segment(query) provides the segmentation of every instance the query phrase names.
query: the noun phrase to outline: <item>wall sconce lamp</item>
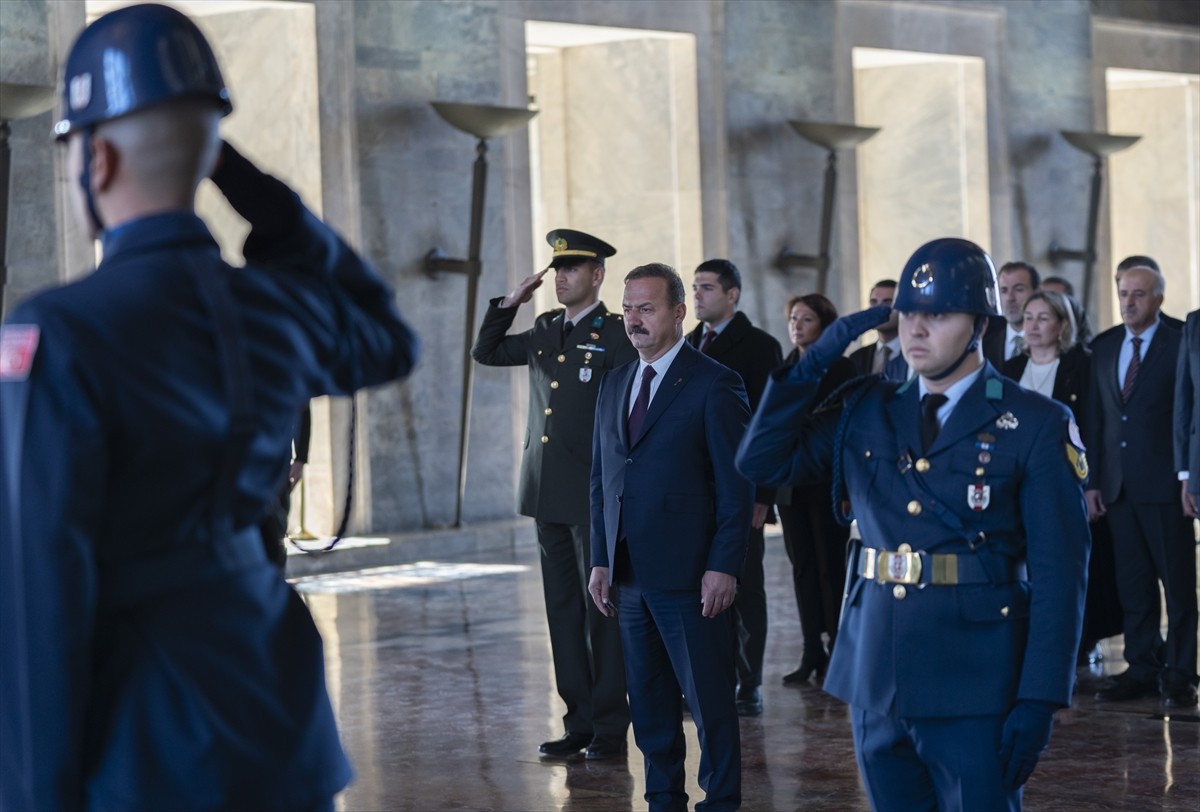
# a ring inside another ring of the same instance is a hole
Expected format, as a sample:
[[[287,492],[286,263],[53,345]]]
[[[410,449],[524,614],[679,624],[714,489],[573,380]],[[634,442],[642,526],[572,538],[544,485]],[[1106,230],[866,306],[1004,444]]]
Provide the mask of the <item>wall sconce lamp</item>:
[[[807,267],[816,269],[818,274],[817,292],[825,295],[830,264],[830,245],[837,173],[836,149],[855,147],[877,133],[881,128],[792,120],[788,122],[800,137],[828,151],[827,162],[824,180],[824,189],[819,239],[819,253],[814,255],[794,253],[785,245],[773,264],[784,273],[795,267]]]
[[[5,313],[5,290],[7,282],[7,233],[11,166],[9,141],[10,131],[10,122],[39,115],[53,108],[56,93],[54,87],[9,83],[0,83],[0,318]]]
[[[1094,266],[1097,258],[1096,245],[1100,196],[1102,184],[1102,166],[1104,157],[1133,146],[1142,136],[1130,135],[1115,135],[1103,132],[1086,132],[1061,130],[1061,136],[1075,148],[1092,156],[1093,164],[1085,250],[1066,249],[1054,241],[1049,248],[1050,262],[1056,267],[1065,261],[1082,261],[1084,265],[1081,302],[1086,307],[1090,299],[1094,273]]]
[[[481,246],[487,167],[487,139],[504,135],[522,128],[537,114],[537,110],[433,101],[432,105],[439,116],[453,127],[478,138],[472,188],[469,246],[467,259],[449,258],[436,246],[425,255],[425,271],[435,278],[439,272],[462,273],[467,275],[467,293],[462,362],[462,402],[460,414],[460,435],[457,494],[454,527],[461,527],[466,481],[466,468],[470,411],[473,381],[473,364],[470,354],[475,328],[478,281],[481,270]]]

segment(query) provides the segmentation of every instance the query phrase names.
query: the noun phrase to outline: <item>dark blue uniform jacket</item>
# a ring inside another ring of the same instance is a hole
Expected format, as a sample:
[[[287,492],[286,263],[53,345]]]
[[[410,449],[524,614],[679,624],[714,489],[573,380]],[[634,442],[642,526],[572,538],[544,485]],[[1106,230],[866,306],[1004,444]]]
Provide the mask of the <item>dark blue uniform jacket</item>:
[[[395,379],[413,367],[417,342],[394,308],[392,292],[332,231],[308,212],[288,188],[227,149],[216,183],[253,228],[245,247],[247,268],[227,266],[204,223],[191,213],[162,214],[130,222],[107,235],[103,260],[94,274],[32,298],[13,312],[4,329],[27,350],[31,333],[37,344],[28,363],[10,357],[0,379],[0,766],[0,809],[296,809],[322,803],[350,780],[325,687],[322,645],[305,605],[264,558],[254,526],[278,491],[297,416],[309,398]]]
[[[843,431],[839,463],[864,545],[893,552],[906,543],[913,551],[959,554],[964,575],[979,576],[974,583],[896,587],[850,574],[838,636],[824,689],[849,703],[876,713],[912,717],[1006,714],[1018,698],[1069,705],[1082,616],[1089,538],[1081,484],[1087,467],[1067,408],[1008,381],[986,363],[984,369],[957,404],[928,452],[921,454],[919,386],[871,379],[844,410],[807,415],[817,384],[781,373],[770,383],[739,452],[738,467],[753,481],[781,485],[826,477],[834,464],[835,433]],[[968,500],[974,487],[986,487],[986,505],[977,510]],[[852,544],[851,570],[857,567],[858,547]]]

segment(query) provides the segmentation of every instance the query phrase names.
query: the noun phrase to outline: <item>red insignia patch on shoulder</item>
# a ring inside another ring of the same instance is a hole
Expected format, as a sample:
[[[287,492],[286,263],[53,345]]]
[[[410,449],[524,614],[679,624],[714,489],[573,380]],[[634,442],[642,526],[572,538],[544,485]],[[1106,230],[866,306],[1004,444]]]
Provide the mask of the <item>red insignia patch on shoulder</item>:
[[[40,338],[40,328],[36,325],[11,324],[0,327],[0,381],[22,381],[28,377]]]

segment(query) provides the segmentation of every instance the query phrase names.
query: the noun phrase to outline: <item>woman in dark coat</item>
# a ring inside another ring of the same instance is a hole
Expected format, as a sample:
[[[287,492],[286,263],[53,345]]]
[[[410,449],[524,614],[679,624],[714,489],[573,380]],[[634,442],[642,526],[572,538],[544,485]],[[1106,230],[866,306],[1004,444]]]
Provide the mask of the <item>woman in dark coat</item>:
[[[783,677],[784,684],[806,682],[823,674],[836,633],[844,580],[844,568],[848,529],[839,525],[834,518],[831,500],[831,481],[826,481],[781,488],[777,495],[777,506],[783,530],[785,548],[793,569],[793,582],[803,637],[803,653],[799,668]],[[838,316],[834,304],[823,295],[814,293],[790,298],[786,307],[789,333],[794,349],[785,360],[785,367],[795,364],[807,349]],[[839,358],[828,370],[818,391],[817,404],[844,383],[855,376],[855,368],[847,358]]]
[[[1025,350],[1004,363],[1001,372],[1025,388],[1039,392],[1069,407],[1077,422],[1086,412],[1085,400],[1091,372],[1090,352],[1076,341],[1076,322],[1071,302],[1065,297],[1053,291],[1038,291],[1026,302],[1024,314]],[[1106,521],[1102,518],[1091,525],[1092,543],[1083,630],[1079,652],[1079,664],[1086,664],[1090,653],[1101,639],[1122,633],[1123,614],[1117,593],[1112,538]]]

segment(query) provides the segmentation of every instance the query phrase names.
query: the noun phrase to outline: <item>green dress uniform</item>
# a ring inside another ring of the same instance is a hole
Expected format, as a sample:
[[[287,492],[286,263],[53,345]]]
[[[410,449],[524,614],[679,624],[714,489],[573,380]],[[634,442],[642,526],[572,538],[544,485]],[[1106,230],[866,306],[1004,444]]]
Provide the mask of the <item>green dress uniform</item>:
[[[537,521],[545,597],[558,693],[568,708],[564,718],[566,733],[624,739],[630,722],[617,624],[607,623],[587,595],[589,495],[593,423],[600,382],[607,372],[637,357],[620,315],[610,313],[601,302],[565,331],[565,311],[560,308],[541,314],[529,331],[508,335],[519,307],[500,308],[502,297],[491,301],[472,353],[478,363],[494,366],[527,365],[529,373],[529,409],[519,487],[519,512]]]

